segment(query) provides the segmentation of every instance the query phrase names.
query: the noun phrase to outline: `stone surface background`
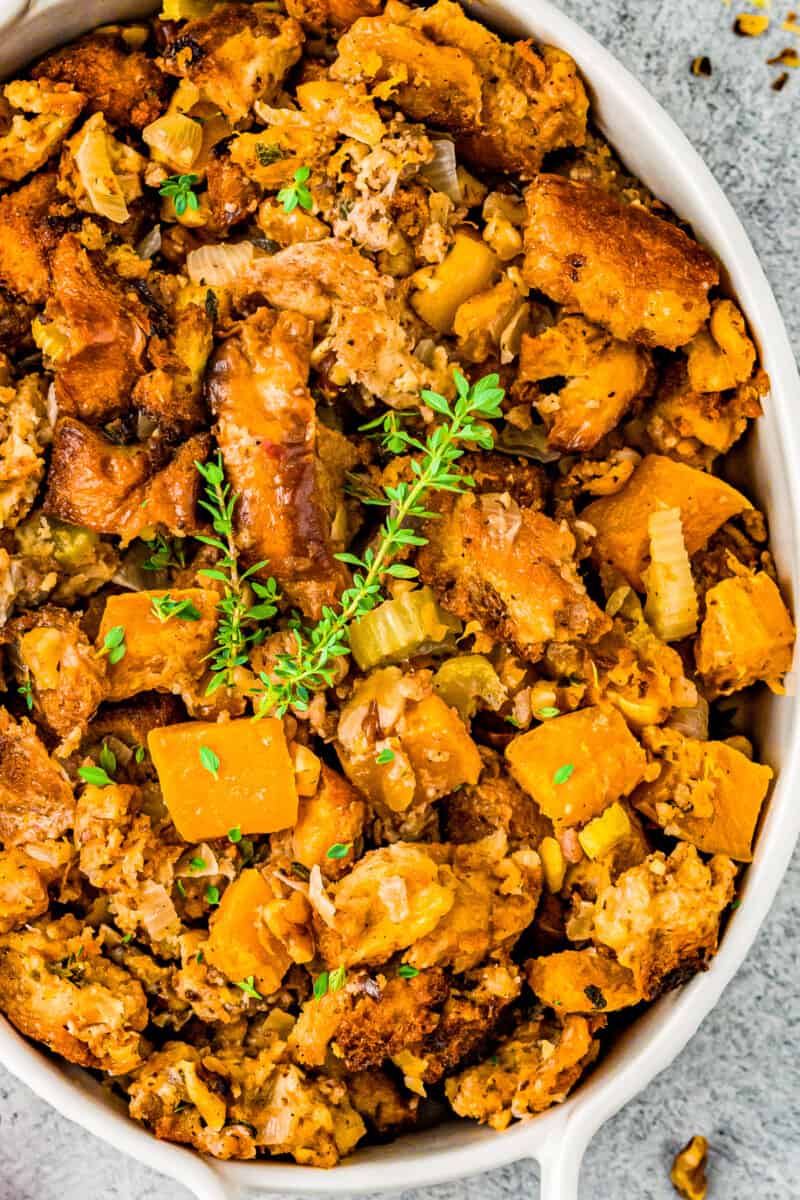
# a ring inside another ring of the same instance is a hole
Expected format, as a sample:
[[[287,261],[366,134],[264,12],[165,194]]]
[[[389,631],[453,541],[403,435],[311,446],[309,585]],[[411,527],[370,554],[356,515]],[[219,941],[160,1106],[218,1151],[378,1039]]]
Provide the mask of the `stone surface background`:
[[[709,1200],[795,1200],[800,1194],[800,1062],[795,1045],[800,1031],[800,937],[800,856],[796,856],[771,914],[751,954],[714,1013],[673,1066],[603,1129],[589,1150],[582,1173],[581,1200],[667,1200],[675,1195],[668,1181],[668,1167],[675,1149],[697,1131],[711,1140]],[[796,348],[800,350],[800,87],[798,70],[781,93],[770,90],[776,71],[764,61],[794,40],[778,26],[792,5],[789,0],[773,0],[773,24],[767,36],[756,40],[735,37],[730,29],[734,14],[750,6],[736,1],[731,10],[718,0],[562,0],[562,7],[616,54],[665,106],[700,151],[739,212],[768,272]],[[60,1117],[0,1068],[0,1200],[188,1200],[189,1193],[125,1158]],[[535,1169],[525,1163],[455,1184],[404,1195],[404,1200],[509,1200],[538,1195]],[[710,79],[691,77],[688,63],[698,54],[709,54],[714,68]]]

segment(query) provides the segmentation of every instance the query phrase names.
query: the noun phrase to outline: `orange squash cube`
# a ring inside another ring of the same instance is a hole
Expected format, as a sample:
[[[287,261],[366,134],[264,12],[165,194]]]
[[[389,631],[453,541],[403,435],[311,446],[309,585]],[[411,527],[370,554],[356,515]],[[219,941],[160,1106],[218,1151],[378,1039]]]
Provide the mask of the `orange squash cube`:
[[[217,621],[217,592],[202,588],[129,592],[111,596],[107,600],[98,635],[98,649],[102,649],[105,637],[111,629],[120,626],[124,629],[125,654],[116,663],[109,662],[108,672],[109,700],[122,700],[146,690],[157,690],[177,693],[191,688],[205,672],[204,659],[213,648]],[[200,619],[188,620],[177,615],[163,622],[153,608],[153,601],[167,595],[176,602],[187,601],[200,613]]]
[[[763,679],[773,690],[780,691],[782,677],[791,667],[795,633],[793,623],[776,584],[764,571],[724,579],[709,589],[706,595],[706,612],[695,647],[696,664],[706,686],[706,693],[709,698],[732,693]]]
[[[292,961],[285,947],[272,935],[261,917],[261,909],[274,899],[273,893],[258,870],[246,868],[225,891],[217,911],[211,919],[209,939],[204,948],[205,961],[218,969],[234,984],[252,977],[257,990],[265,996],[276,991]]]
[[[647,763],[645,752],[617,710],[608,706],[592,706],[551,720],[513,740],[505,750],[512,776],[534,799],[543,813],[552,819],[557,831],[562,828],[581,825],[598,815],[610,804],[631,792],[644,776]]]
[[[557,1012],[560,1016],[573,1013],[612,1012],[637,1003],[643,998],[635,985],[632,972],[607,954],[603,954],[593,947],[577,951],[570,950],[531,960],[525,964],[529,984],[540,1001]]]
[[[636,590],[644,590],[642,574],[648,560],[650,549],[648,522],[652,513],[665,508],[680,508],[685,547],[690,556],[703,547],[720,526],[732,517],[751,506],[746,497],[722,480],[706,472],[658,455],[646,455],[621,491],[590,503],[580,516],[598,530],[591,555],[597,566],[607,564],[619,570]]]
[[[148,747],[157,771],[164,799],[178,832],[188,842],[225,836],[230,829],[238,826],[244,834],[264,834],[292,827],[297,819],[298,800],[293,766],[281,721],[271,717],[259,721],[244,718],[226,722],[188,722],[155,729],[148,734]]]

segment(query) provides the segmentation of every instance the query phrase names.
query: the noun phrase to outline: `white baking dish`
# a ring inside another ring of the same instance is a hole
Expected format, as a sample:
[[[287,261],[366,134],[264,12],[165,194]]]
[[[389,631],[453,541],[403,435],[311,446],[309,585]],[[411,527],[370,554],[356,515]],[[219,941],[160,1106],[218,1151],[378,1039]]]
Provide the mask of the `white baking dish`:
[[[752,864],[747,873],[742,906],[734,914],[712,967],[682,990],[663,997],[635,1024],[565,1104],[501,1134],[462,1121],[360,1151],[333,1172],[271,1162],[219,1164],[151,1137],[85,1073],[61,1063],[30,1045],[0,1018],[0,1061],[61,1113],[117,1147],[185,1185],[201,1200],[232,1200],[247,1191],[337,1193],[384,1191],[428,1185],[532,1157],[542,1168],[542,1200],[577,1200],[580,1162],[588,1142],[600,1125],[671,1062],[699,1026],[744,958],[770,906],[800,832],[800,807],[796,799],[800,776],[797,706],[790,676],[787,698],[764,697],[755,716],[761,755],[779,774]],[[687,220],[725,264],[729,281],[755,332],[773,388],[742,458],[749,489],[769,515],[774,553],[787,597],[798,598],[798,497],[796,477],[800,469],[800,442],[795,414],[800,400],[800,380],[782,320],[766,279],[741,224],[710,173],[674,123],[633,77],[586,33],[545,0],[498,0],[469,7],[500,31],[550,42],[573,54],[591,87],[595,118],[630,168]],[[147,0],[0,0],[0,77],[6,76],[34,56],[97,24],[140,16],[156,7]]]

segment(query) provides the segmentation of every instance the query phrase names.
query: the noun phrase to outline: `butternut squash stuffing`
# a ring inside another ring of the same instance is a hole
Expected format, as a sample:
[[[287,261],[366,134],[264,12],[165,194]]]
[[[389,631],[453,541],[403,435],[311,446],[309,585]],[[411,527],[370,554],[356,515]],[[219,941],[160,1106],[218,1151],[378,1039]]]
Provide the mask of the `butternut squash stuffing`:
[[[0,1009],[23,1035],[114,1083],[152,1134],[221,1158],[279,1157],[330,1168],[361,1144],[429,1123],[432,1103],[500,1130],[564,1100],[630,1013],[710,963],[739,873],[751,859],[773,773],[729,710],[763,685],[779,697],[792,664],[794,632],[760,513],[745,488],[725,482],[724,458],[768,401],[769,381],[721,267],[676,215],[626,172],[596,127],[576,64],[557,47],[502,38],[449,0],[422,7],[397,0],[204,0],[128,25],[103,26],[48,54],[2,88],[0,129]],[[704,1195],[696,1151],[676,1167],[676,1187]]]

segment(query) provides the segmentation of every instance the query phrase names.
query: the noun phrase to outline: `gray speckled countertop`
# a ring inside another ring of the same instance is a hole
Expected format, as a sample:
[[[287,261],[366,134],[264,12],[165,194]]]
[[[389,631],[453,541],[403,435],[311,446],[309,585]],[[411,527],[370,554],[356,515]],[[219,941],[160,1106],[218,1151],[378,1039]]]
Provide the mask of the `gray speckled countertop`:
[[[798,959],[800,916],[800,855],[796,855],[770,916],[750,956],[715,1011],[674,1065],[600,1132],[589,1151],[582,1174],[581,1200],[667,1200],[674,1195],[667,1174],[672,1154],[692,1133],[701,1132],[711,1140],[709,1200],[795,1200],[800,1194],[800,1066],[795,1041],[800,1031],[800,974]],[[779,26],[792,4],[787,0],[773,0],[773,28],[760,40],[737,38],[730,31],[734,13],[753,6],[735,2],[731,10],[717,0],[563,0],[560,5],[583,24],[636,74],[671,113],[703,155],[743,219],[770,278],[796,348],[800,348],[800,78],[798,70],[780,94],[770,89],[776,72],[764,60],[793,41]],[[60,1117],[0,1068],[0,1200],[188,1200],[188,1192],[123,1157]],[[536,1195],[535,1169],[526,1164],[404,1197],[413,1200],[507,1200]],[[708,53],[714,66],[711,79],[693,78],[688,71],[691,58]]]

